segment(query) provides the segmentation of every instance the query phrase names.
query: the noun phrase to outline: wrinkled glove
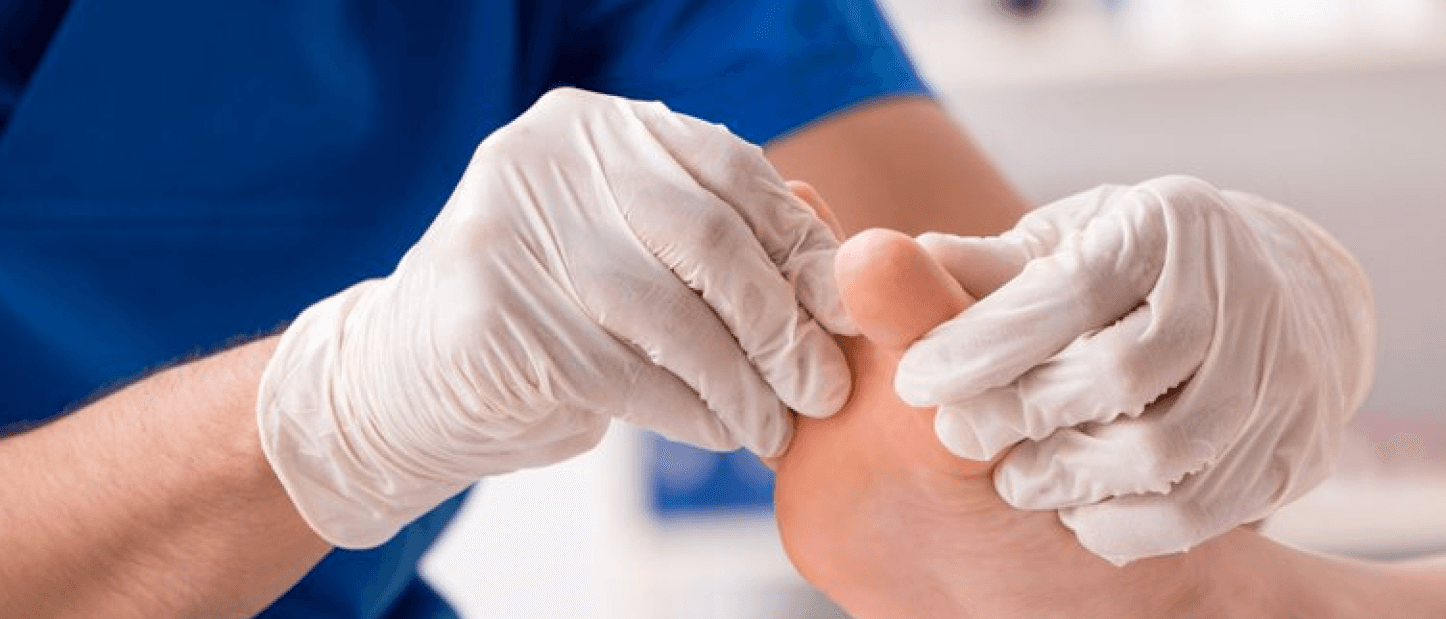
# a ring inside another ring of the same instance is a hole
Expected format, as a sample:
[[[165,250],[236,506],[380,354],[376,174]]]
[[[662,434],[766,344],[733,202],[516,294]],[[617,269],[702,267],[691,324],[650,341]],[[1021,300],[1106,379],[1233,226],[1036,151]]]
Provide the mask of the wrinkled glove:
[[[1357,262],[1328,234],[1297,213],[1252,195],[1220,191],[1197,178],[1163,177],[1133,187],[1103,186],[1039,208],[1000,237],[964,238],[930,234],[920,239],[981,301],[909,348],[896,376],[896,390],[910,405],[937,405],[936,434],[955,455],[976,460],[990,460],[1014,443],[995,469],[995,487],[1007,502],[1022,509],[1056,510],[1086,548],[1116,564],[1189,548],[1239,525],[1259,521],[1326,477],[1347,420],[1360,404],[1372,379],[1374,312],[1369,283]]]
[[[348,548],[372,547],[480,477],[561,461],[595,446],[613,417],[642,425],[674,439],[721,451],[741,446],[763,455],[779,454],[791,438],[792,412],[825,417],[843,405],[851,385],[845,359],[825,329],[852,331],[831,276],[837,242],[829,229],[798,201],[759,150],[720,127],[670,112],[666,107],[564,89],[552,92],[480,145],[455,192],[425,234],[387,278],[364,281],[305,310],[284,333],[259,387],[258,418],[265,454],[303,516],[329,543]]]

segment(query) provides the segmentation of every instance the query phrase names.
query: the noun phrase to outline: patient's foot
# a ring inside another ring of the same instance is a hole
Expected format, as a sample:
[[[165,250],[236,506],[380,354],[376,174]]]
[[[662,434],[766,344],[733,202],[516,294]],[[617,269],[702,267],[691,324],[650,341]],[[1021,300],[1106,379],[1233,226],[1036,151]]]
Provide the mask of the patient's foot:
[[[849,239],[840,253],[837,270],[845,301],[866,335],[842,341],[855,375],[854,393],[841,414],[827,420],[800,419],[793,444],[778,466],[776,501],[780,528],[786,548],[803,575],[860,619],[943,616],[966,610],[985,616],[1017,616],[1051,610],[1035,603],[1039,598],[1095,600],[1094,590],[1116,586],[1122,576],[1139,581],[1150,573],[1142,566],[1119,570],[1081,549],[1052,514],[1019,512],[999,500],[989,477],[990,464],[958,459],[934,439],[932,411],[908,407],[894,396],[891,377],[904,347],[970,303],[960,287],[910,238],[877,229]],[[1190,592],[1161,590],[1157,604],[1168,604]]]
[[[1232,532],[1186,554],[1143,560],[1119,569],[1083,549],[1051,512],[1016,512],[998,497],[989,478],[990,464],[963,460],[951,455],[934,439],[932,411],[907,407],[893,394],[892,379],[902,348],[970,302],[961,289],[912,239],[887,231],[870,231],[850,239],[841,251],[837,270],[845,301],[866,336],[841,340],[855,376],[853,395],[841,413],[827,420],[800,418],[791,449],[777,463],[776,510],[781,533],[790,558],[805,577],[859,619],[905,619],[913,617],[1166,617],[1329,616],[1304,588],[1334,567],[1274,544],[1245,529]],[[1272,612],[1277,601],[1291,605],[1289,612]],[[1332,573],[1357,574],[1343,567]]]

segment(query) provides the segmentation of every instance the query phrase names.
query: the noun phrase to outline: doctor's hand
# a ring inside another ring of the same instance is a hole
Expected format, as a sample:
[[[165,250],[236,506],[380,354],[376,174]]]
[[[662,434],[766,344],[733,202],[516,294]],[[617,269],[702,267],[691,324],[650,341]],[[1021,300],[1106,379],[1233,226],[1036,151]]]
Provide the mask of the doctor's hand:
[[[557,462],[588,450],[600,440],[612,417],[636,423],[675,439],[718,451],[745,447],[763,456],[782,453],[791,438],[793,415],[829,416],[845,402],[851,384],[846,363],[827,330],[852,331],[834,283],[831,266],[838,244],[829,228],[795,198],[758,149],[717,126],[671,112],[663,106],[565,89],[554,91],[480,145],[455,192],[425,234],[387,278],[364,281],[305,310],[284,333],[259,390],[258,417],[266,456],[304,517],[328,542],[351,548],[379,545],[407,523],[481,477]]]
[[[1198,178],[1162,177],[1133,187],[1106,186],[1069,197],[1032,212],[999,237],[967,238],[930,234],[919,239],[980,302],[911,346],[896,373],[896,391],[910,405],[939,405],[935,433],[953,454],[989,461],[1011,445],[994,472],[996,490],[1018,509],[1055,510],[1084,546],[1114,563],[1187,549],[1241,524],[1259,521],[1326,477],[1346,423],[1364,397],[1372,376],[1374,312],[1368,280],[1355,260],[1328,234],[1297,213],[1252,195],[1219,191]]]

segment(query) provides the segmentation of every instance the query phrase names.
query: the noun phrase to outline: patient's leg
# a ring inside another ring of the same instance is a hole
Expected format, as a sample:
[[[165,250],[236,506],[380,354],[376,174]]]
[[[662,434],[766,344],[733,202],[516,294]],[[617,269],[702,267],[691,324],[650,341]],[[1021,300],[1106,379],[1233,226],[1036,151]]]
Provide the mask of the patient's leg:
[[[838,270],[845,301],[866,335],[841,340],[855,376],[853,396],[840,414],[825,420],[800,418],[792,447],[777,464],[776,512],[785,547],[802,574],[859,619],[906,619],[916,617],[1249,617],[1330,617],[1335,606],[1401,594],[1402,589],[1372,566],[1333,562],[1285,549],[1247,530],[1238,530],[1185,554],[1140,561],[1119,569],[1081,548],[1052,512],[1018,512],[999,499],[989,478],[990,464],[961,460],[944,450],[932,434],[932,411],[909,408],[892,393],[892,376],[903,347],[969,303],[961,289],[912,240],[890,232],[870,231],[851,239],[840,252]],[[1389,605],[1382,599],[1374,616],[1386,616]],[[818,207],[817,196],[805,196]]]

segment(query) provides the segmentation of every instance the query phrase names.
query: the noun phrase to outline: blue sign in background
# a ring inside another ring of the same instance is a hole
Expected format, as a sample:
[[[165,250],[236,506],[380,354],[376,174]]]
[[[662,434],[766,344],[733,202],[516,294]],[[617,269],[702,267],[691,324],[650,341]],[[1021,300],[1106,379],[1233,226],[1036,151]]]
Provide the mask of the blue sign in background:
[[[650,510],[663,521],[680,517],[754,512],[765,514],[771,511],[774,481],[772,473],[751,453],[745,450],[723,453],[709,452],[649,434],[643,442],[645,474],[649,491]]]

